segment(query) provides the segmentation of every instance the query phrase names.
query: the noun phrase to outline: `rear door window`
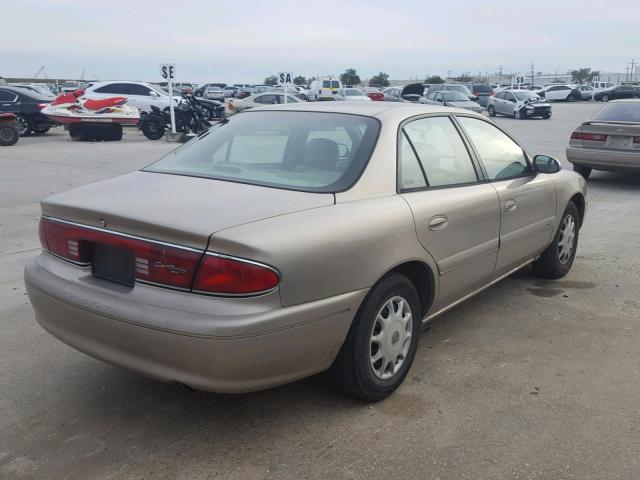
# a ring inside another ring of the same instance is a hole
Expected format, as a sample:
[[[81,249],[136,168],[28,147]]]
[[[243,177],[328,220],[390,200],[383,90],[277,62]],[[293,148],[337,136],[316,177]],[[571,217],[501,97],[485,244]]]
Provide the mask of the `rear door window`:
[[[415,151],[425,173],[427,182],[430,187],[439,187],[473,183],[478,180],[471,158],[456,128],[448,117],[431,117],[413,121],[405,125],[403,130],[409,142]]]
[[[17,94],[10,92],[6,90],[0,90],[0,101],[5,102],[14,102],[17,98]]]

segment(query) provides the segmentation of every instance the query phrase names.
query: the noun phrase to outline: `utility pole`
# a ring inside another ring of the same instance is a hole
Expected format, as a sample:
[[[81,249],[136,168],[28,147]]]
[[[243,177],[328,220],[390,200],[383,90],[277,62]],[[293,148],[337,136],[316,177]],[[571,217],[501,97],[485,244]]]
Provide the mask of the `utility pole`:
[[[531,85],[533,85],[535,83],[534,78],[534,66],[533,61],[530,65],[531,79]]]
[[[625,68],[625,81],[628,81],[629,77],[629,66],[628,64]]]
[[[634,68],[636,64],[635,59],[632,59],[630,66],[630,81],[633,81],[634,79],[634,72],[635,74]]]

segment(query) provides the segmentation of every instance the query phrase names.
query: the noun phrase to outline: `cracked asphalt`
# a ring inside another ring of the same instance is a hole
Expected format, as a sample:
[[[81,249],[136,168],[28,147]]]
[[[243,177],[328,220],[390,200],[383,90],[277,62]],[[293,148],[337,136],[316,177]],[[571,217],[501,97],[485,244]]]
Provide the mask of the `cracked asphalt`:
[[[268,391],[244,395],[219,395],[191,391],[180,385],[160,383],[102,363],[63,345],[37,325],[21,279],[24,262],[39,252],[37,225],[40,199],[57,192],[140,168],[174,147],[170,143],[149,141],[131,129],[120,143],[75,143],[59,128],[42,137],[21,138],[16,146],[0,148],[0,441],[0,479],[62,480],[113,479],[391,479],[640,479],[640,345],[640,175],[595,172],[589,180],[589,206],[572,272],[561,281],[540,281],[525,269],[428,324],[413,366],[403,386],[387,400],[370,405],[343,396],[321,375]],[[498,118],[532,153],[547,153],[566,163],[564,152],[571,131],[599,106],[593,103],[553,104],[553,119],[520,121]]]

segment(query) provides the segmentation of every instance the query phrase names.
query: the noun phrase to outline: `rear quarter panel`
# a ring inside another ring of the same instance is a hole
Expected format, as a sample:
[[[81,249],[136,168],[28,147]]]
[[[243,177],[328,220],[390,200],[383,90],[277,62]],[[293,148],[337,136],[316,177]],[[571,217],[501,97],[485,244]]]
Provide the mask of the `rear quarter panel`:
[[[419,260],[430,266],[433,272],[437,271],[432,259],[418,241],[411,211],[403,199],[396,195],[347,202],[266,219],[217,232],[211,237],[209,250],[247,258],[268,264],[278,269],[282,276],[280,291],[283,306],[289,306],[370,287],[374,285],[384,274],[405,261]]]

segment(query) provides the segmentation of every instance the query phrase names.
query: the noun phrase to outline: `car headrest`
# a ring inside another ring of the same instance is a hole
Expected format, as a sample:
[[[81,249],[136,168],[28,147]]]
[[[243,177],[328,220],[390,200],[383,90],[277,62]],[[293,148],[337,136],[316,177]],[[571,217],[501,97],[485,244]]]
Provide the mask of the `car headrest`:
[[[322,138],[315,138],[308,141],[305,148],[304,157],[304,163],[310,164],[316,168],[334,168],[339,159],[339,149],[337,143],[331,140]]]

